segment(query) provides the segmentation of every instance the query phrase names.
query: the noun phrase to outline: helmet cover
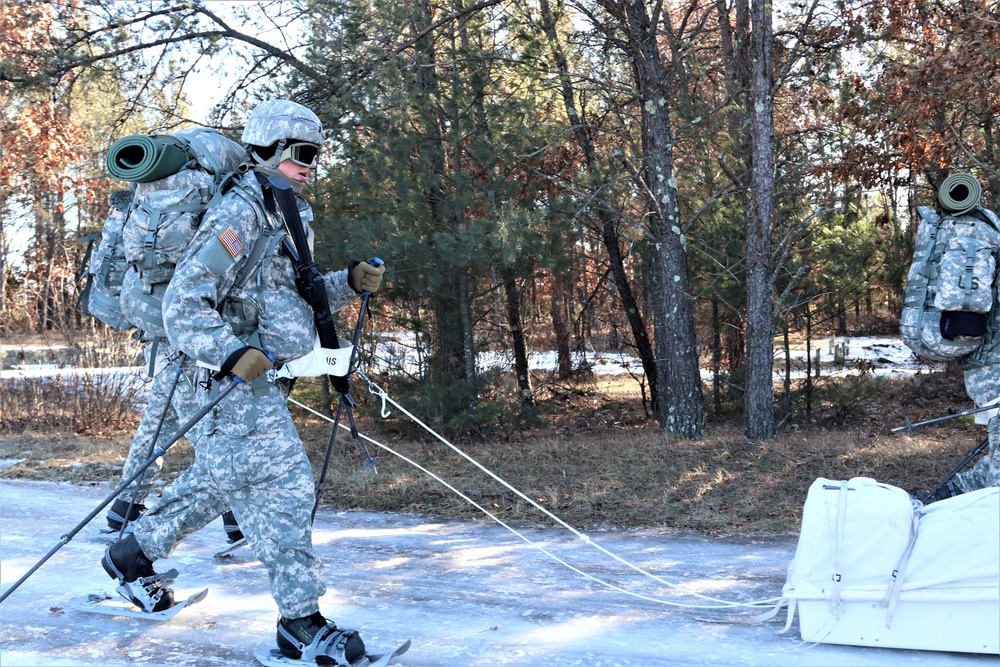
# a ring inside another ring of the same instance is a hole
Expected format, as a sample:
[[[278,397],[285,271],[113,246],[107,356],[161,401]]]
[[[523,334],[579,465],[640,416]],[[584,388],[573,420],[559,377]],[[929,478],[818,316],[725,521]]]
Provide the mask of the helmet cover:
[[[318,117],[305,106],[288,100],[274,99],[260,104],[251,112],[241,137],[244,144],[263,147],[269,146],[283,140],[288,141],[304,141],[321,146],[325,139],[323,127]]]

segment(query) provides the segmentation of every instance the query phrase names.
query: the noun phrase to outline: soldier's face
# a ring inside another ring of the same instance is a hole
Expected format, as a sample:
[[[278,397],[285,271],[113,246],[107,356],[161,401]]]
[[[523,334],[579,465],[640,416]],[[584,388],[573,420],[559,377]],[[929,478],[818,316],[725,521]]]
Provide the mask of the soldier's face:
[[[287,179],[302,182],[307,182],[311,170],[311,166],[303,166],[294,162],[290,159],[286,159],[279,162],[278,169]]]

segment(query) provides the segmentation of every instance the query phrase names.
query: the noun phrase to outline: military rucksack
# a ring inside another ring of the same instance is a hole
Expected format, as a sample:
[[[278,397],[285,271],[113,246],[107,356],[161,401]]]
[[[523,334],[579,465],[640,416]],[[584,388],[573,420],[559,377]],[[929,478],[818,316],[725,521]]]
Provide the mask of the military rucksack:
[[[994,284],[1000,247],[1000,221],[993,212],[973,204],[969,209],[959,214],[936,211],[928,207],[918,207],[919,221],[913,258],[908,274],[904,295],[900,329],[904,343],[920,357],[929,361],[951,361],[964,358],[977,349],[991,331],[994,302]]]
[[[246,150],[239,144],[209,127],[177,131],[169,135],[132,135],[119,140],[109,150],[107,164],[111,175],[131,182],[131,200],[123,217],[115,203],[102,231],[101,239],[89,263],[88,273],[92,276],[87,302],[89,312],[103,321],[119,329],[128,327],[114,317],[115,305],[125,321],[151,336],[166,336],[161,313],[162,299],[179,258],[193,237],[205,213],[223,196],[235,179],[239,167],[249,160]]]
[[[101,231],[80,240],[89,244],[83,262],[81,277],[87,277],[78,302],[85,314],[95,317],[116,330],[125,330],[134,327],[122,313],[119,300],[122,283],[127,266],[125,259],[122,233],[134,193],[130,188],[113,192],[110,198],[110,211]]]

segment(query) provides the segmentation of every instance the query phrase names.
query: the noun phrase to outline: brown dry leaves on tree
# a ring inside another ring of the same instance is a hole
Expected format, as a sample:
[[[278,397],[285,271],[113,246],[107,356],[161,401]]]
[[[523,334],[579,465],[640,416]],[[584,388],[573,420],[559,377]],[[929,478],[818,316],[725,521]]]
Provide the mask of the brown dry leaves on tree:
[[[982,167],[992,180],[998,177],[991,129],[1000,113],[1000,41],[995,5],[982,0],[963,3],[875,2],[859,20],[888,44],[885,54],[890,60],[876,81],[867,81],[858,76],[853,79],[855,99],[846,106],[842,116],[862,129],[877,149],[859,143],[849,153],[846,166],[851,175],[871,185],[887,172],[893,175],[904,168],[929,172],[936,185],[935,171],[958,166],[965,169]]]
[[[38,193],[65,193],[70,187],[84,184],[70,167],[84,158],[79,141],[84,134],[79,126],[71,119],[69,106],[54,80],[48,87],[25,88],[8,83],[10,79],[27,80],[41,73],[54,47],[53,36],[59,32],[58,18],[52,5],[44,2],[19,2],[0,5],[0,74],[0,93],[7,111],[2,118],[2,154],[4,159],[0,162],[0,187],[9,195],[26,203],[37,198]],[[62,213],[62,202],[57,202],[53,207]]]

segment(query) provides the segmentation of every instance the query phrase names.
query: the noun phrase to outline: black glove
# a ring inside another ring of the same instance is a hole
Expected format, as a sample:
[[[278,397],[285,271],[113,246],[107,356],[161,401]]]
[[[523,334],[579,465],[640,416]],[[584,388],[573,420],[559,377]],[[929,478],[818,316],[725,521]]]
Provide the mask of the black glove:
[[[355,261],[350,265],[348,276],[348,283],[355,292],[360,293],[372,293],[376,292],[380,285],[385,269],[384,263],[376,266],[366,262],[359,262]]]
[[[245,382],[249,383],[263,376],[273,366],[273,355],[258,348],[247,346],[230,355],[225,361],[216,376],[217,379],[232,375]]]

